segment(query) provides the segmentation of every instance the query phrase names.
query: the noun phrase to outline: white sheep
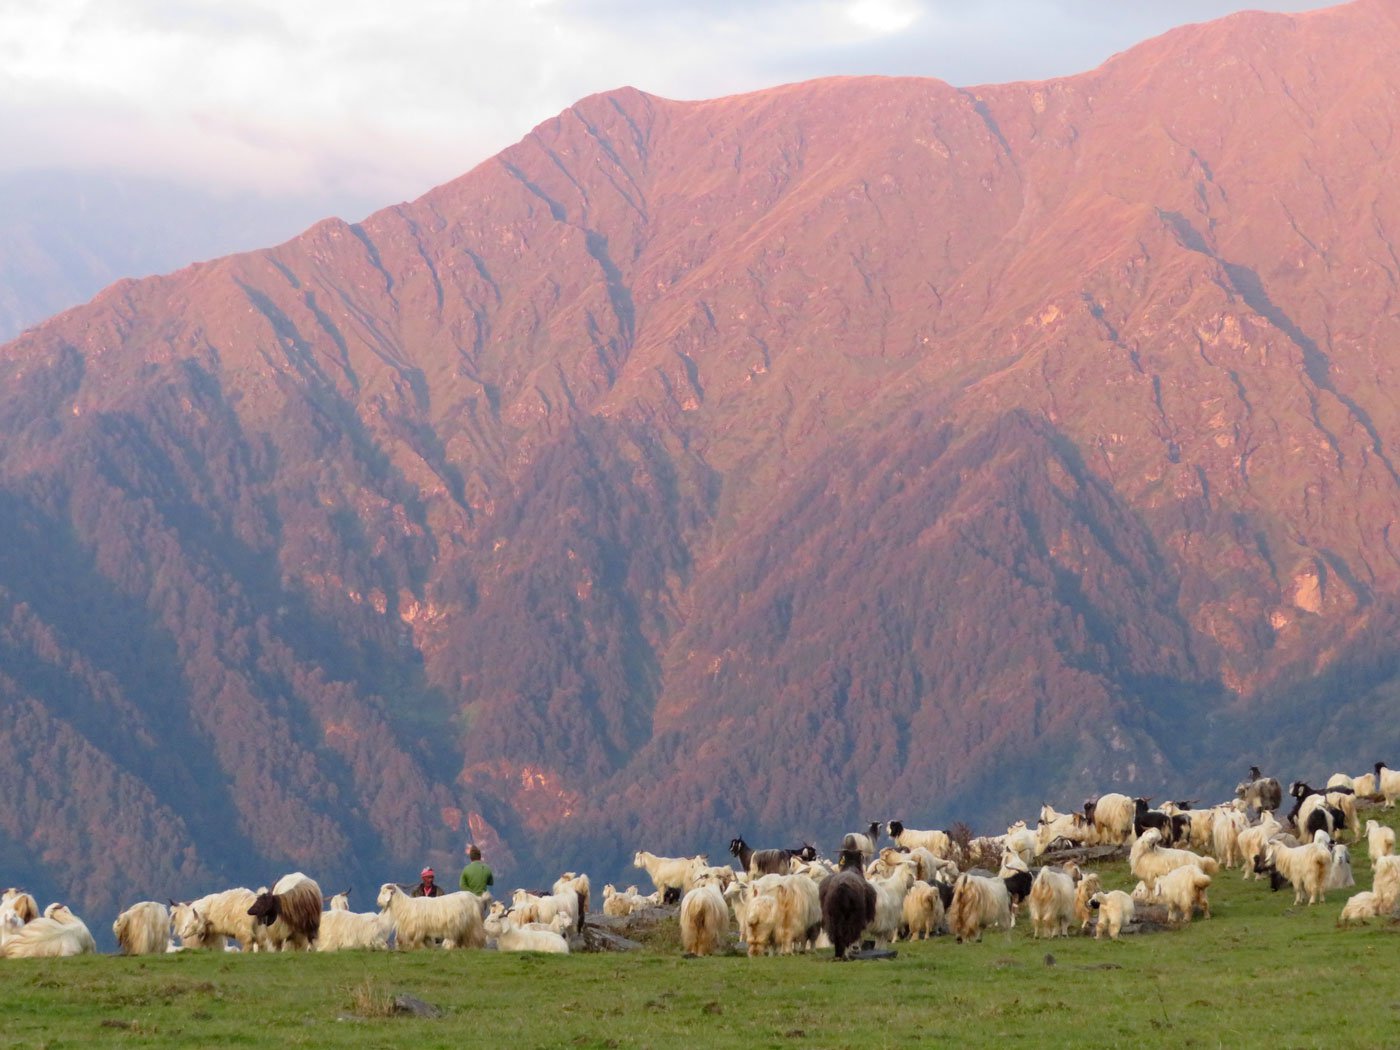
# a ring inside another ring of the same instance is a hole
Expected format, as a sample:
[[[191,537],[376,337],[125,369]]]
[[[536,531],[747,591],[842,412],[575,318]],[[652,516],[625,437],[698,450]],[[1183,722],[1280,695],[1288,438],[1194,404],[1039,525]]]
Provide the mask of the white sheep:
[[[1029,896],[1029,909],[1034,938],[1067,936],[1069,925],[1075,916],[1075,896],[1076,886],[1073,874],[1047,866],[1040,871],[1033,882]]]
[[[432,945],[440,939],[447,948],[482,948],[485,942],[481,899],[469,892],[459,891],[434,898],[412,897],[395,883],[385,883],[377,896],[377,907],[391,916],[399,950],[413,950]]]
[[[244,952],[252,950],[256,947],[255,920],[247,913],[257,896],[251,889],[239,887],[204,896],[191,902],[173,903],[171,908],[173,929],[184,948],[224,948],[227,938],[232,938]]]
[[[660,857],[647,851],[638,851],[634,856],[633,867],[645,870],[651,878],[657,891],[664,895],[667,890],[680,893],[685,891],[695,869],[706,867],[706,859],[702,856],[687,858],[674,858]]]
[[[1118,890],[1095,893],[1090,900],[1090,906],[1097,911],[1098,917],[1095,927],[1095,940],[1099,939],[1106,930],[1112,940],[1117,940],[1122,930],[1135,919],[1135,903],[1130,895]]]
[[[96,952],[96,944],[87,926],[64,905],[52,903],[40,917],[28,922],[10,934],[0,952],[0,958],[45,958],[68,957]]]
[[[1295,847],[1289,847],[1276,840],[1269,843],[1265,851],[1266,862],[1291,883],[1295,890],[1295,905],[1302,904],[1304,892],[1308,895],[1308,904],[1325,903],[1326,884],[1331,864],[1331,856],[1326,848],[1314,842]]]
[[[485,931],[495,939],[498,950],[503,951],[532,952],[568,954],[570,949],[567,941],[557,927],[529,928],[517,924],[512,915],[506,914],[486,920]],[[555,923],[562,923],[564,916],[558,916]]]
[[[686,893],[681,902],[680,911],[680,931],[683,950],[688,954],[700,956],[715,954],[722,949],[728,933],[729,909],[717,884],[707,880]]]
[[[314,949],[319,952],[366,949],[371,950],[386,950],[394,930],[393,917],[385,912],[356,913],[344,908],[333,907],[322,913],[319,930]],[[343,895],[332,897],[332,903],[339,898]]]
[[[907,927],[909,938],[922,940],[934,935],[944,918],[944,907],[937,887],[925,881],[916,881],[905,896],[902,909],[903,926]]]
[[[119,914],[112,926],[121,955],[161,954],[165,953],[171,932],[171,917],[167,908],[155,901],[144,901],[133,905]]]
[[[1395,854],[1396,835],[1394,829],[1383,825],[1374,820],[1368,820],[1365,827],[1368,844],[1368,857],[1373,866],[1383,856]]]
[[[1153,899],[1166,904],[1168,911],[1168,921],[1191,922],[1195,908],[1200,908],[1205,918],[1210,918],[1210,903],[1206,892],[1211,884],[1211,876],[1196,865],[1187,865],[1174,869],[1157,879],[1154,886]]]

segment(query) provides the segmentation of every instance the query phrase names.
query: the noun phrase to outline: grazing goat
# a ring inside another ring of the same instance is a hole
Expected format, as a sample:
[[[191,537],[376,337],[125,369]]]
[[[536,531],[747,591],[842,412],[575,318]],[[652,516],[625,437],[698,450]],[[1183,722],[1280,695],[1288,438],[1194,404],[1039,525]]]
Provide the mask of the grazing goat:
[[[1097,911],[1098,917],[1095,926],[1095,940],[1100,939],[1106,929],[1112,940],[1117,940],[1122,930],[1133,921],[1135,914],[1135,903],[1130,895],[1118,890],[1095,893],[1089,902],[1091,908]]]
[[[385,883],[377,896],[377,905],[381,911],[389,914],[393,921],[397,948],[401,950],[414,950],[435,944],[440,939],[446,948],[482,948],[485,942],[481,899],[468,891],[458,891],[434,898],[411,896],[395,883]]]
[[[297,872],[281,877],[270,892],[259,893],[248,910],[249,915],[266,927],[262,932],[271,951],[311,950],[319,933],[323,899],[319,885],[303,873]]]
[[[858,849],[842,851],[839,870],[822,881],[819,888],[823,932],[833,947],[834,961],[845,961],[850,949],[859,942],[862,932],[876,917],[877,893],[862,873],[863,857]]]
[[[947,912],[947,925],[959,944],[971,939],[980,941],[983,929],[989,927],[1010,930],[1013,924],[1010,896],[1005,883],[999,878],[988,878],[964,873],[956,880],[951,904]]]
[[[534,952],[562,954],[568,954],[570,950],[567,939],[555,929],[534,929],[518,924],[510,913],[484,920],[484,931],[494,938],[499,951]]]
[[[1363,891],[1351,897],[1344,906],[1338,921],[1337,926],[1345,926],[1355,923],[1363,923],[1369,919],[1378,917],[1381,913],[1377,896],[1373,891]]]
[[[680,910],[680,931],[683,950],[689,955],[702,956],[714,954],[724,947],[723,942],[728,933],[729,909],[720,889],[714,882],[708,880],[686,892],[682,900]]]
[[[1037,875],[1032,885],[1029,896],[1029,908],[1034,938],[1067,936],[1069,926],[1075,915],[1075,898],[1076,884],[1072,874],[1046,866]]]
[[[1211,884],[1211,876],[1196,865],[1187,865],[1173,870],[1156,880],[1153,896],[1157,901],[1166,903],[1168,911],[1168,921],[1178,921],[1191,922],[1195,908],[1200,908],[1205,918],[1210,918],[1210,903],[1206,892]]]
[[[171,930],[171,918],[167,908],[155,901],[144,901],[133,905],[119,914],[113,925],[113,930],[121,955],[162,954],[166,952]]]
[[[1325,847],[1312,842],[1296,847],[1289,847],[1278,841],[1270,841],[1262,857],[1255,859],[1255,871],[1260,874],[1276,874],[1279,878],[1271,878],[1271,884],[1276,891],[1284,881],[1291,883],[1295,891],[1295,905],[1303,904],[1303,894],[1307,892],[1309,905],[1320,902],[1325,903],[1326,884],[1331,863],[1330,854]]]
[[[1374,820],[1368,820],[1365,828],[1368,844],[1368,858],[1373,865],[1382,857],[1395,853],[1396,835],[1394,829],[1383,825]]]
[[[41,916],[21,926],[10,935],[0,949],[0,958],[48,958],[67,957],[96,952],[96,944],[87,926],[64,905],[52,903]]]

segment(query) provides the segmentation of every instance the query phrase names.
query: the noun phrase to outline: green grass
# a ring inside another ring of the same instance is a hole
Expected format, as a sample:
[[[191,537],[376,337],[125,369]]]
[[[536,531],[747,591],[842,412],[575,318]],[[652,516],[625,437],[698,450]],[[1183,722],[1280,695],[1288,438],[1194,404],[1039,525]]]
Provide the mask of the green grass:
[[[946,938],[900,946],[897,960],[832,965],[828,954],[752,960],[740,956],[685,960],[674,948],[673,931],[660,930],[646,951],[626,955],[524,956],[487,952],[347,953],[336,955],[222,955],[188,953],[141,959],[105,957],[0,963],[0,1046],[479,1047],[860,1047],[970,1046],[1381,1047],[1400,1045],[1400,924],[1374,922],[1369,928],[1337,930],[1334,923],[1347,896],[1371,885],[1364,841],[1352,850],[1358,888],[1330,893],[1327,905],[1294,909],[1290,889],[1271,894],[1265,882],[1243,882],[1238,872],[1221,873],[1210,891],[1215,917],[1170,932],[1099,942],[1086,938],[1034,942],[1024,918],[1010,935],[990,933],[981,944],[958,946]],[[384,1015],[386,1002],[399,993],[413,995],[446,1011],[431,1021]],[[1108,887],[1130,888],[1132,879],[1121,864],[1099,868]]]

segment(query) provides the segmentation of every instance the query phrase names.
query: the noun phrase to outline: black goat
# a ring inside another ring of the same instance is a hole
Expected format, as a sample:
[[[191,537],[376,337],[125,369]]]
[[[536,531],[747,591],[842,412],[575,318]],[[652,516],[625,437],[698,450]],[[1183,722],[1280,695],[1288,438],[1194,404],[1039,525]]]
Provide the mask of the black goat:
[[[862,872],[863,858],[860,850],[843,850],[840,859],[840,870],[824,879],[819,886],[823,930],[832,943],[835,961],[845,961],[849,950],[858,943],[864,930],[876,918],[877,894]]]
[[[814,846],[805,843],[797,849],[769,849],[755,850],[749,847],[741,835],[731,840],[729,852],[738,859],[744,871],[757,875],[772,874],[786,875],[790,872],[791,862],[794,858],[808,862],[816,859],[817,852]]]

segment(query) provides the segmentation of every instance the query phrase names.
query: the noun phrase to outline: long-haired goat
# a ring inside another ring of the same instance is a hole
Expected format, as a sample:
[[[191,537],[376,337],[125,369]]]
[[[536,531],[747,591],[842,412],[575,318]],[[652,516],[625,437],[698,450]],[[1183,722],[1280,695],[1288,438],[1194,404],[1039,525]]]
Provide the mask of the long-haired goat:
[[[1187,865],[1172,870],[1156,880],[1154,898],[1167,905],[1169,921],[1191,922],[1195,908],[1200,908],[1205,918],[1210,918],[1210,906],[1207,891],[1212,881],[1211,876],[1196,865]]]
[[[1346,926],[1355,923],[1363,923],[1369,919],[1378,917],[1380,913],[1377,896],[1373,891],[1363,891],[1351,897],[1344,906],[1338,920],[1337,926]]]
[[[702,956],[714,954],[724,947],[723,942],[728,933],[729,910],[719,886],[708,880],[688,891],[682,900],[680,908],[680,933],[683,950],[688,954]]]
[[[980,940],[983,929],[988,927],[1010,930],[1012,926],[1011,899],[1005,883],[1001,879],[976,876],[964,873],[956,880],[952,901],[946,916],[949,929],[959,943],[969,940]]]
[[[1119,890],[1095,893],[1088,904],[1099,915],[1095,925],[1095,940],[1099,939],[1106,930],[1112,940],[1117,940],[1123,929],[1132,922],[1135,916],[1135,903],[1130,895]]]
[[[1040,871],[1033,882],[1029,896],[1029,908],[1033,934],[1035,938],[1066,936],[1070,924],[1075,916],[1075,900],[1076,886],[1073,874],[1047,866]]]
[[[34,897],[25,891],[11,887],[0,894],[0,907],[8,905],[24,925],[40,917],[40,911]]]
[[[916,881],[905,896],[902,909],[902,924],[907,930],[909,939],[926,939],[934,934],[944,918],[944,907],[938,888],[927,882]]]
[[[162,954],[166,952],[170,937],[171,927],[170,913],[166,907],[154,901],[143,901],[133,905],[119,914],[112,927],[121,955]]]
[[[1212,857],[1204,857],[1187,850],[1167,848],[1161,845],[1161,833],[1156,829],[1149,829],[1133,846],[1130,852],[1130,869],[1134,876],[1151,884],[1157,879],[1176,868],[1194,864],[1210,875],[1219,871],[1219,863]]]
[[[1394,808],[1396,798],[1400,798],[1400,770],[1393,770],[1387,767],[1384,762],[1379,761],[1375,763],[1376,792],[1384,798],[1383,808]]]
[[[962,861],[962,851],[957,842],[953,840],[947,831],[934,829],[922,830],[907,828],[899,820],[890,820],[888,824],[888,835],[898,846],[912,850],[922,847],[928,850],[938,859],[958,863]]]
[[[863,930],[876,918],[877,894],[862,872],[863,859],[859,849],[842,851],[839,870],[822,881],[819,887],[823,931],[833,947],[835,961],[844,961],[850,949],[859,942]]]
[[[577,894],[576,926],[577,932],[582,933],[588,912],[591,893],[591,882],[587,873],[564,872],[553,885],[552,891],[555,896],[571,890]]]
[[[263,932],[270,950],[310,950],[314,945],[320,930],[323,898],[320,886],[313,880],[298,871],[280,878],[271,891],[259,894],[248,910],[248,914],[267,928]]]
[[[242,951],[253,950],[257,942],[256,921],[248,912],[258,896],[250,889],[239,887],[204,896],[193,901],[180,903],[171,902],[172,926],[182,945],[187,948],[223,949],[228,938],[235,940]]]
[[[1295,891],[1295,905],[1303,903],[1303,894],[1307,892],[1309,905],[1320,902],[1325,903],[1326,885],[1332,859],[1326,848],[1312,841],[1297,847],[1289,847],[1278,841],[1271,841],[1267,846],[1263,856],[1254,862],[1257,873],[1277,873],[1281,879],[1291,883]],[[1279,888],[1280,882],[1271,879],[1274,890]]]
[[[1081,932],[1086,930],[1094,913],[1090,906],[1090,902],[1093,896],[1102,891],[1101,879],[1097,872],[1088,872],[1083,875],[1076,888],[1074,907],[1074,915],[1080,922]]]
[[[1368,820],[1365,827],[1368,844],[1368,858],[1373,865],[1382,857],[1395,853],[1396,837],[1394,829],[1383,825],[1374,820]]]
[[[651,878],[657,891],[661,893],[664,901],[679,900],[694,869],[707,866],[706,857],[675,858],[661,857],[646,851],[638,851],[634,856],[633,867],[645,870]]]
[[[564,936],[556,930],[527,928],[517,923],[510,913],[485,920],[485,932],[495,939],[498,951],[532,952],[568,954],[570,950],[568,943]]]
[[[1388,915],[1394,914],[1400,906],[1400,856],[1388,855],[1377,860],[1373,868],[1373,882],[1372,889],[1377,899],[1378,913]]]
[[[401,950],[413,950],[432,945],[440,939],[447,948],[482,948],[485,943],[482,900],[468,891],[458,891],[434,898],[413,898],[394,882],[381,886],[376,905],[393,919],[397,947]]]
[[[46,958],[65,957],[96,952],[96,944],[87,926],[64,905],[51,904],[40,917],[25,924],[9,936],[0,951],[0,958]]]

